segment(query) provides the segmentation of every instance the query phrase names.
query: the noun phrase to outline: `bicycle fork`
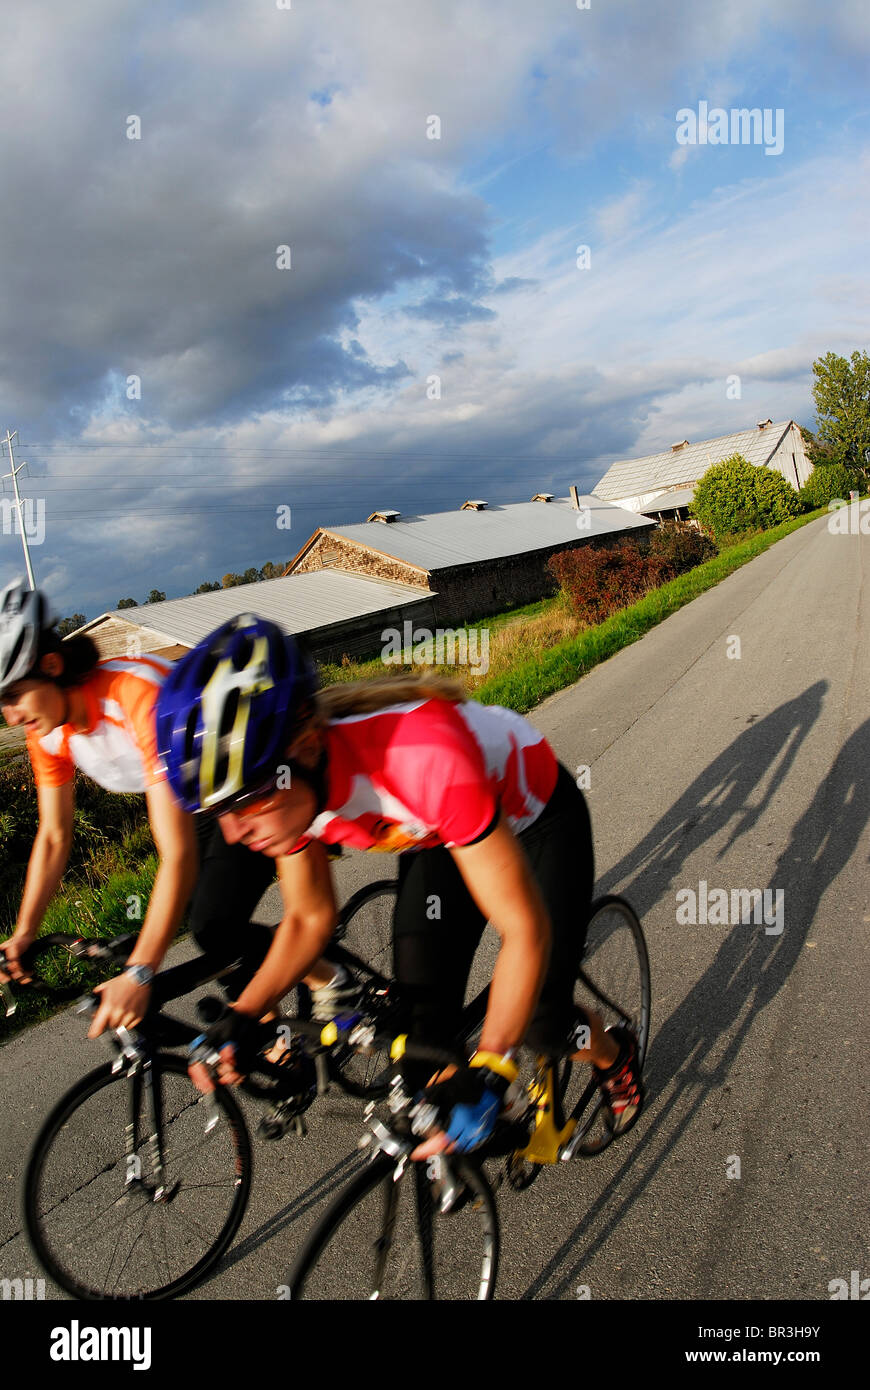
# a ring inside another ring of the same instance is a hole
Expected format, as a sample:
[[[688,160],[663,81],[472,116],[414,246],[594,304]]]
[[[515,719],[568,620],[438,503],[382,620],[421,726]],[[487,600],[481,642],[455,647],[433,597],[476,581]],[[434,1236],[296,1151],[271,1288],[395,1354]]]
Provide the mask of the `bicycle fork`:
[[[125,1059],[129,1063],[128,1072],[130,1103],[129,1119],[125,1129],[125,1162],[126,1166],[124,1198],[128,1197],[134,1187],[139,1187],[154,1203],[169,1200],[173,1194],[166,1190],[162,1127],[162,1107],[160,1103],[159,1080],[155,1076],[151,1060],[133,1040],[122,1040],[122,1052],[116,1065],[119,1070]],[[150,1163],[150,1184],[142,1175],[142,1160],[137,1151],[143,1145],[140,1136],[140,1119],[143,1115],[143,1093],[144,1097],[144,1113],[148,1123],[147,1150]]]

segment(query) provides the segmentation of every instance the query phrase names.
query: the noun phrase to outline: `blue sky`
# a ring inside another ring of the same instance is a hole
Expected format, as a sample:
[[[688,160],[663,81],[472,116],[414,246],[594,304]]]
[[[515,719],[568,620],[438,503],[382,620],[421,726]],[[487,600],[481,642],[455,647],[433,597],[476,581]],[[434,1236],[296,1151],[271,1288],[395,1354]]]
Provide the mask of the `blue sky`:
[[[2,128],[18,132],[0,145],[4,189],[0,428],[19,429],[23,491],[45,501],[45,539],[32,549],[36,573],[60,612],[96,614],[158,586],[173,598],[225,573],[291,557],[318,524],[358,521],[383,505],[409,513],[458,507],[469,494],[502,503],[594,484],[613,460],[790,416],[813,426],[811,362],[822,353],[867,348],[870,301],[867,273],[870,11],[864,1],[742,0],[708,8],[686,0],[594,0],[586,11],[565,0],[320,0],[283,10],[261,0],[142,5],[101,0],[62,9],[38,0],[11,18],[0,54]],[[767,156],[762,145],[677,144],[677,111],[713,107],[782,111],[782,153]],[[19,537],[0,531],[0,583],[22,570]],[[275,528],[279,506],[292,508],[291,531]],[[726,398],[726,378],[740,375],[741,398]],[[131,114],[141,118],[141,139],[126,138]],[[280,245],[291,246],[291,268],[277,268]],[[141,397],[127,399],[129,376],[140,378]],[[589,246],[589,268],[577,267],[578,246]]]

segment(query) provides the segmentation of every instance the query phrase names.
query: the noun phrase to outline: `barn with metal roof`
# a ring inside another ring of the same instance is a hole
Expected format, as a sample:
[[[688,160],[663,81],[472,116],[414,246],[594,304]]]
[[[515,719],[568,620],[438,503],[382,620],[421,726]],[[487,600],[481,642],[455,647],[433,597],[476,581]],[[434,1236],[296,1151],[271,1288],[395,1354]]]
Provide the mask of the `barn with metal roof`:
[[[673,444],[668,450],[639,458],[619,461],[612,464],[593,490],[595,495],[634,512],[659,515],[679,515],[679,508],[688,505],[697,483],[709,467],[738,453],[755,466],[766,466],[779,472],[796,489],[804,485],[812,469],[799,426],[792,419],[775,423],[768,419],[758,423],[754,428],[696,443],[683,440]],[[677,490],[681,495],[680,501],[664,495]]]
[[[91,636],[103,657],[151,653],[176,658],[229,618],[246,610],[276,622],[286,631],[302,638],[321,662],[370,656],[382,645],[385,628],[402,629],[406,619],[429,630],[468,621],[552,594],[557,586],[545,563],[551,554],[583,544],[605,544],[628,533],[646,534],[656,523],[596,497],[579,495],[573,488],[571,498],[558,499],[540,492],[532,502],[490,507],[484,499],[470,499],[455,511],[405,517],[392,508],[373,512],[365,523],[318,529],[302,548],[281,578],[105,613],[79,629]]]
[[[440,625],[459,623],[538,599],[555,591],[555,583],[546,566],[551,554],[588,543],[606,544],[629,533],[644,534],[655,522],[575,489],[569,498],[555,498],[543,492],[527,503],[490,505],[483,499],[469,499],[452,511],[406,516],[389,507],[373,511],[365,523],[318,527],[290,563],[286,575],[298,575],[335,567],[397,581],[431,592]]]

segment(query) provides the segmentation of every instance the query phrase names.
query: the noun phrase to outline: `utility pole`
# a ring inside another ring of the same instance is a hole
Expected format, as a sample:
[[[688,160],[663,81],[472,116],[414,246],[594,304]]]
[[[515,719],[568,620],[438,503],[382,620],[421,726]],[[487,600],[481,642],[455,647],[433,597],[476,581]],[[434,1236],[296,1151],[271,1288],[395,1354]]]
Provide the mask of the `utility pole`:
[[[23,462],[16,467],[14,460],[12,442],[19,431],[10,433],[8,427],[6,437],[1,442],[7,445],[10,459],[11,473],[3,475],[3,479],[11,476],[12,480],[21,536],[23,545],[28,578],[31,590],[35,589],[35,585],[28,544],[17,481],[17,473],[27,465]]]

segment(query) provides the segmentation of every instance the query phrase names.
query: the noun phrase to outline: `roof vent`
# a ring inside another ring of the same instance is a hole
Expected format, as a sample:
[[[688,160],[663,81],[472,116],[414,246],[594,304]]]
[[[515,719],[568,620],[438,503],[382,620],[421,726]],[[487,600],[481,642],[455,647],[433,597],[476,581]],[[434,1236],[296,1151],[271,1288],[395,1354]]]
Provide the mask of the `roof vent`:
[[[475,510],[479,511],[484,509],[488,506],[486,500],[476,499],[471,499],[465,501],[462,505],[461,510]]]
[[[384,523],[392,523],[398,520],[401,514],[399,511],[391,509],[382,509],[373,512],[367,519],[368,522],[376,521]]]
[[[676,443],[672,444],[671,449],[675,452],[680,450],[688,446],[689,442],[687,439]]]
[[[551,502],[553,494],[540,492],[535,494],[531,500],[533,502]]]
[[[757,429],[762,430],[767,426],[773,424],[772,420],[769,418],[765,420],[757,423]]]

